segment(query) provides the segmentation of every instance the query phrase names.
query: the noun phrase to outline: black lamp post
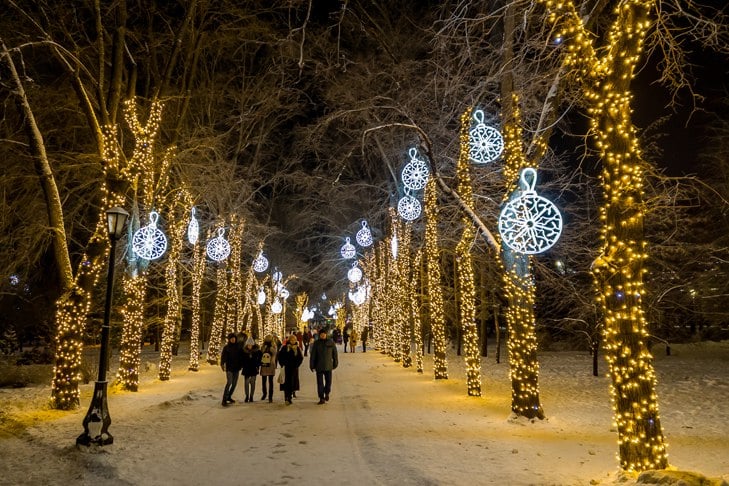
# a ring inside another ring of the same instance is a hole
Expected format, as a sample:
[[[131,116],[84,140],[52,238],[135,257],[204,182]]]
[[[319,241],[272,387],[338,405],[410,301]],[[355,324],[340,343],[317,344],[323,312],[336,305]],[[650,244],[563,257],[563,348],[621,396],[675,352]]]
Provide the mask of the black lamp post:
[[[102,329],[98,376],[95,386],[92,400],[83,422],[84,431],[76,440],[76,444],[85,446],[96,445],[108,445],[113,443],[113,438],[108,431],[111,420],[108,409],[107,400],[107,385],[106,376],[109,357],[110,323],[110,314],[113,288],[116,242],[123,234],[126,221],[129,215],[123,208],[115,207],[106,211],[110,244],[110,249],[104,317]]]

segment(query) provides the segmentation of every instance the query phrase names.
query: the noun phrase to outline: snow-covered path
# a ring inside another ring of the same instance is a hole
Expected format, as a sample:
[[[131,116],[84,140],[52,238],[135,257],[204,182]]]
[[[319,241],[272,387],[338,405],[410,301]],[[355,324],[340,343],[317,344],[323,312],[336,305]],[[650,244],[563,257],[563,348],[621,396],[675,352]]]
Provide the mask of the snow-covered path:
[[[325,405],[316,405],[315,378],[304,363],[300,371],[302,388],[292,406],[284,406],[282,392],[277,391],[272,404],[260,400],[260,377],[255,403],[242,403],[242,381],[234,396],[238,403],[225,408],[219,404],[225,377],[218,367],[203,365],[199,373],[186,372],[181,358],[170,382],[146,381],[138,393],[113,392],[108,399],[115,443],[96,454],[77,450],[74,445],[89,398],[84,396],[82,409],[72,413],[47,412],[38,414],[38,423],[18,436],[0,435],[0,476],[3,484],[203,485],[324,484],[413,484],[576,485],[613,483],[616,470],[616,434],[610,430],[611,417],[606,378],[589,376],[590,357],[580,353],[543,353],[541,380],[542,398],[549,420],[536,423],[508,420],[510,388],[507,365],[484,361],[483,398],[466,397],[460,360],[451,357],[451,380],[434,381],[427,361],[425,377],[401,366],[382,354],[340,353],[340,366],[335,372],[331,401]],[[719,422],[719,429],[691,413],[702,405],[687,401],[695,391],[691,368],[675,358],[668,371],[676,366],[683,379],[683,388],[672,388],[665,398],[676,410],[662,409],[668,440],[677,450],[670,449],[672,464],[716,476],[729,473],[726,408],[720,401],[710,412],[709,421]],[[726,398],[726,368],[719,367],[700,376],[712,380],[713,388]],[[0,392],[0,404],[8,397]]]

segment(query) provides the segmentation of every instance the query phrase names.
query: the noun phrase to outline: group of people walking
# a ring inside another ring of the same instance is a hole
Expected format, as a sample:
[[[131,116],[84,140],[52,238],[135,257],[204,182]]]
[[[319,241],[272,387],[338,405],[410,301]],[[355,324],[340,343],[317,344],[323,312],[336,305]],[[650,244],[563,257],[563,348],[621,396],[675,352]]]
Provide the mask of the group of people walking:
[[[273,334],[266,336],[260,348],[252,337],[247,338],[243,346],[238,344],[238,336],[234,333],[228,334],[228,342],[221,352],[221,367],[226,374],[226,382],[221,405],[226,406],[236,401],[231,397],[236,388],[239,376],[243,376],[245,385],[245,402],[253,402],[256,389],[256,378],[260,374],[262,378],[262,400],[273,401],[274,375],[279,364],[281,368],[276,380],[284,394],[286,404],[291,405],[296,392],[300,389],[299,370],[305,355],[309,353],[309,367],[312,372],[316,372],[317,384],[318,404],[325,404],[329,399],[332,382],[332,371],[338,367],[338,357],[336,345],[328,335],[327,328],[322,328],[317,331],[317,338],[310,347],[307,339],[304,351],[299,344],[299,339],[294,333],[287,337],[284,343],[280,343]]]

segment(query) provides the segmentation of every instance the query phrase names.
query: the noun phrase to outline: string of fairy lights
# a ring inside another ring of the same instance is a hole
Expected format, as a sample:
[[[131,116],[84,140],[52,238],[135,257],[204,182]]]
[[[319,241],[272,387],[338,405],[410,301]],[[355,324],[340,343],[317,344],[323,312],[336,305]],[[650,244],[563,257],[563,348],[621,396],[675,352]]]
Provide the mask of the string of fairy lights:
[[[427,274],[427,288],[429,299],[429,308],[430,326],[433,337],[434,352],[433,359],[433,370],[435,379],[448,379],[448,374],[446,353],[445,318],[441,278],[440,257],[438,234],[438,212],[436,184],[435,179],[430,179],[427,184],[425,191],[425,219],[426,223],[425,234],[425,251]]]

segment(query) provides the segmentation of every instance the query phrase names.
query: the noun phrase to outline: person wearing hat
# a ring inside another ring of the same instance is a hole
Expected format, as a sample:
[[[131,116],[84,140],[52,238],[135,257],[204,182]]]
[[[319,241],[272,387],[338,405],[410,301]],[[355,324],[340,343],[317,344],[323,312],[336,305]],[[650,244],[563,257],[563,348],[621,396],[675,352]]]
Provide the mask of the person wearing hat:
[[[241,349],[237,342],[237,337],[235,333],[228,333],[228,342],[223,349],[221,353],[221,360],[220,364],[222,369],[226,374],[226,384],[221,405],[226,406],[230,403],[235,403],[232,396],[237,384],[239,374],[242,368],[243,357]]]
[[[328,401],[331,390],[333,370],[337,368],[338,364],[338,355],[336,346],[333,340],[327,337],[327,329],[322,327],[319,331],[319,338],[312,346],[310,352],[310,361],[309,365],[312,372],[316,370],[317,386],[317,391],[319,399],[318,405],[324,404]]]
[[[264,400],[268,397],[269,404],[273,399],[273,393],[274,389],[273,380],[276,371],[277,363],[276,359],[278,346],[276,346],[273,336],[269,334],[265,338],[261,350],[261,365],[260,372],[262,379],[262,385],[263,395],[260,400]]]
[[[246,397],[245,402],[253,402],[255,391],[256,379],[261,365],[262,353],[255,341],[252,337],[248,337],[243,350],[242,373],[245,378],[244,384]]]
[[[294,393],[299,390],[299,378],[298,369],[303,361],[303,354],[298,345],[298,338],[293,334],[288,337],[287,341],[281,348],[278,353],[278,361],[283,369],[284,377],[284,383],[281,384],[281,390],[284,391],[286,404],[291,406]]]

